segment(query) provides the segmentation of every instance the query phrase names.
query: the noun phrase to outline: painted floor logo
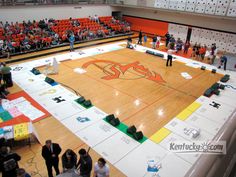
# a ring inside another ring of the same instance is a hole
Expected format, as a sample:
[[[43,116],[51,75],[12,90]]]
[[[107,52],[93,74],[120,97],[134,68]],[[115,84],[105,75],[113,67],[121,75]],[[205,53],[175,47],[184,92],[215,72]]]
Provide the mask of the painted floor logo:
[[[226,142],[224,141],[211,141],[207,142],[203,141],[196,141],[192,142],[184,141],[179,141],[177,142],[170,142],[168,145],[168,149],[173,152],[178,153],[198,153],[203,154],[201,153],[214,154],[226,154]]]
[[[132,80],[136,79],[145,78],[152,81],[159,83],[165,83],[165,82],[160,74],[156,73],[155,71],[151,71],[147,68],[146,68],[137,61],[127,64],[123,64],[116,62],[105,60],[94,60],[83,64],[82,68],[86,68],[91,65],[93,65],[97,67],[102,70],[105,75],[105,76],[102,77],[102,79],[109,80],[117,79]],[[101,63],[105,64],[105,66],[101,66],[97,64],[99,63]]]

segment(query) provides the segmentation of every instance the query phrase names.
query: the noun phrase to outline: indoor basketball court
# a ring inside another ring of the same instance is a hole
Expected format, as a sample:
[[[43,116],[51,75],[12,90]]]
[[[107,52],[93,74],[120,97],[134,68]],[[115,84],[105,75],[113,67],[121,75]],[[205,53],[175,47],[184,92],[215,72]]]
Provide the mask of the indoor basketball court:
[[[82,25],[89,25],[93,28],[102,29],[107,23],[106,19],[111,19],[111,13],[122,11],[124,20],[130,23],[131,31],[124,33],[99,39],[76,42],[72,51],[68,42],[55,47],[46,46],[41,50],[24,52],[19,54],[13,54],[10,58],[2,57],[1,61],[10,66],[14,86],[7,89],[10,93],[2,100],[0,112],[0,130],[1,137],[11,140],[11,149],[22,157],[18,165],[24,169],[33,177],[47,177],[47,169],[41,152],[46,140],[50,139],[61,146],[62,151],[59,157],[59,168],[61,173],[58,177],[80,176],[74,170],[62,173],[62,165],[61,156],[68,149],[72,149],[76,154],[83,147],[91,157],[94,163],[101,157],[107,161],[110,171],[110,177],[206,177],[234,177],[235,157],[235,138],[236,116],[235,112],[236,98],[236,74],[234,70],[225,70],[209,62],[209,56],[202,59],[192,57],[193,47],[187,52],[172,50],[165,46],[165,35],[168,31],[177,38],[187,39],[190,27],[193,35],[189,41],[193,44],[197,40],[210,48],[212,43],[217,41],[209,38],[210,30],[204,26],[183,27],[181,23],[167,21],[142,17],[138,18],[136,9],[132,14],[133,3],[121,1],[110,11],[111,5],[96,4],[102,9],[104,5],[104,12],[100,12],[95,5],[82,5],[85,11],[92,10],[96,11],[101,18],[98,24],[80,14],[81,29],[87,29]],[[223,40],[222,44],[217,43],[219,52],[215,60],[220,61],[223,54],[227,51],[227,57],[236,55],[233,41],[229,42]],[[63,39],[60,33],[69,26],[72,31],[77,29],[72,28],[64,17],[58,17],[57,25],[50,28]],[[213,28],[215,36],[220,42],[219,36],[223,33],[234,40],[235,33]],[[142,45],[138,44],[140,29],[148,39]],[[160,46],[153,48],[153,37],[158,34],[160,38]],[[136,7],[148,7],[150,2],[137,0]],[[164,0],[161,4],[155,1],[155,9],[164,8]],[[173,57],[172,66],[166,66],[169,55]],[[120,28],[123,24],[116,25],[108,27],[114,31]],[[207,31],[198,38],[197,28]],[[231,15],[226,24],[230,24],[235,17]],[[209,149],[210,142],[213,142],[215,149]],[[58,15],[51,6],[53,17]],[[144,8],[144,17],[148,14],[148,9]],[[24,144],[25,140],[30,140],[30,145]],[[44,12],[44,5],[38,9]],[[164,18],[165,10],[159,17]],[[178,13],[175,18],[182,19]],[[236,62],[230,58],[227,62]],[[69,13],[69,6],[64,12]],[[9,14],[8,19],[15,19]],[[70,13],[73,18],[77,14]],[[132,43],[127,42],[131,37]],[[201,149],[194,149],[199,145]]]

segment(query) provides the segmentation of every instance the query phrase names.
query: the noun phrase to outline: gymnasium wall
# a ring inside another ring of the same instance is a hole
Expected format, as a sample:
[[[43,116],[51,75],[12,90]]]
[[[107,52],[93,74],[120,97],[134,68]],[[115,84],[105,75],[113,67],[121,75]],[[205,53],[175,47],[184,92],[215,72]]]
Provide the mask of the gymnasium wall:
[[[146,9],[142,8],[142,9],[138,8],[126,7],[120,7],[120,11],[122,11],[122,14],[125,15],[145,18],[152,19],[169,22],[178,23],[184,25],[189,25],[197,27],[201,27],[210,29],[236,33],[236,18],[231,19],[223,18],[225,17],[220,17],[214,16],[216,17],[207,16],[203,16],[199,14],[195,15],[190,13],[181,13],[173,11],[160,10]]]
[[[198,43],[210,47],[212,43],[215,43],[219,50],[224,51],[226,51],[230,53],[236,53],[236,34],[213,30],[194,27],[187,25],[183,25],[171,23],[160,21],[149,19],[141,18],[130,16],[123,16],[124,19],[130,23],[131,23],[131,29],[137,31],[141,30],[146,33],[155,34],[159,35],[160,36],[164,36],[168,30],[170,34],[173,34],[176,39],[179,38],[185,41],[187,36],[188,28],[192,28],[192,31],[190,40],[191,44]]]
[[[146,7],[154,7],[158,9],[165,9],[177,11],[187,12],[203,14],[208,14],[217,16],[221,16],[236,17],[236,1],[234,0],[117,0],[116,3],[121,3],[121,2],[125,5],[130,5],[135,6],[140,5]]]
[[[164,22],[152,20],[140,18],[131,17],[127,16],[123,16],[123,18],[131,24],[131,29],[137,31],[141,30],[146,33],[153,34],[155,34],[159,36],[163,36],[167,33],[168,29],[168,23],[166,22]]]
[[[67,19],[70,17],[74,18],[83,17],[93,16],[96,14],[99,16],[110,16],[112,11],[116,11],[116,8],[111,6],[103,5],[72,5],[54,6],[47,5],[43,6],[34,6],[26,7],[28,6],[14,7],[1,7],[0,10],[0,21],[17,22],[15,21],[21,22],[24,20],[40,20],[46,18],[63,19]]]

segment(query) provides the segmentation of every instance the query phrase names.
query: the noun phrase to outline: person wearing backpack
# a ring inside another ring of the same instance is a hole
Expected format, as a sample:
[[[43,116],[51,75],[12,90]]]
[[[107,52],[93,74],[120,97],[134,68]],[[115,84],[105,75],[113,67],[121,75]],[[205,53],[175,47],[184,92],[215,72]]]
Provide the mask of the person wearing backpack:
[[[20,162],[21,158],[17,153],[13,153],[9,152],[9,151],[8,147],[4,146],[1,148],[0,159],[0,169],[2,172],[2,177],[15,177],[17,176],[16,171],[19,167],[18,162],[19,160]]]

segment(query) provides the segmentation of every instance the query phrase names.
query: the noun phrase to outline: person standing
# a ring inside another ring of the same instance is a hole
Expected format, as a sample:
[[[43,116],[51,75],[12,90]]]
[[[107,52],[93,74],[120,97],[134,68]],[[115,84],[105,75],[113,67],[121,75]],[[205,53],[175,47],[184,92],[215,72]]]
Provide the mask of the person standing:
[[[1,146],[0,159],[0,170],[2,173],[2,177],[15,177],[17,176],[17,172],[15,171],[19,168],[18,161],[22,160],[21,159],[21,158],[18,154],[10,152],[9,147],[3,146],[2,148]]]
[[[70,46],[70,52],[74,51],[74,46],[75,38],[73,33],[71,33],[69,38]]]
[[[174,50],[175,48],[175,43],[176,41],[173,35],[171,35],[169,41],[170,45],[169,43],[169,49],[170,49]]]
[[[168,31],[165,35],[166,43],[166,48],[168,45],[171,37]]]
[[[144,44],[146,47],[147,39],[147,35],[145,33],[144,38]]]
[[[169,62],[170,62],[170,66],[172,66],[172,62],[173,56],[172,57],[173,50],[169,49],[167,52],[167,59],[166,66],[169,66]]]
[[[67,171],[68,170],[72,169],[76,167],[77,160],[77,156],[75,152],[73,150],[69,149],[65,150],[67,151],[62,155],[62,162],[63,172]]]
[[[141,44],[142,46],[142,31],[140,29],[139,33],[138,44]]]
[[[186,41],[184,45],[184,53],[187,54],[188,52],[188,50],[190,46],[190,42],[188,41]]]
[[[109,167],[106,163],[106,162],[103,158],[99,158],[98,160],[99,161],[95,163],[94,169],[94,173],[93,177],[107,177],[111,176],[109,174]]]
[[[83,149],[80,149],[78,153],[79,153],[80,157],[80,158],[76,166],[77,169],[78,167],[78,172],[81,177],[90,177],[92,168],[92,160],[90,156],[86,150],[82,148]]]
[[[221,56],[220,61],[221,63],[219,67],[217,68],[221,68],[221,65],[224,64],[224,70],[226,70],[227,60],[227,56],[226,58],[225,53]]]
[[[212,63],[213,65],[216,57],[217,52],[216,51],[216,45],[214,42],[211,47]]]
[[[161,38],[159,37],[157,37],[156,46],[157,50],[160,46],[160,42]]]
[[[156,35],[152,38],[152,48],[155,49],[156,47],[157,38]]]
[[[58,157],[61,151],[61,147],[56,143],[52,143],[52,141],[50,140],[46,140],[46,142],[44,146],[42,148],[42,155],[46,163],[48,173],[48,177],[53,177],[52,168],[53,166],[56,172],[56,175],[58,175],[60,174],[58,165],[59,163],[59,159]]]
[[[7,87],[12,87],[13,85],[11,72],[11,68],[4,63],[2,64],[3,68],[2,66],[1,71],[3,82],[6,86]]]

